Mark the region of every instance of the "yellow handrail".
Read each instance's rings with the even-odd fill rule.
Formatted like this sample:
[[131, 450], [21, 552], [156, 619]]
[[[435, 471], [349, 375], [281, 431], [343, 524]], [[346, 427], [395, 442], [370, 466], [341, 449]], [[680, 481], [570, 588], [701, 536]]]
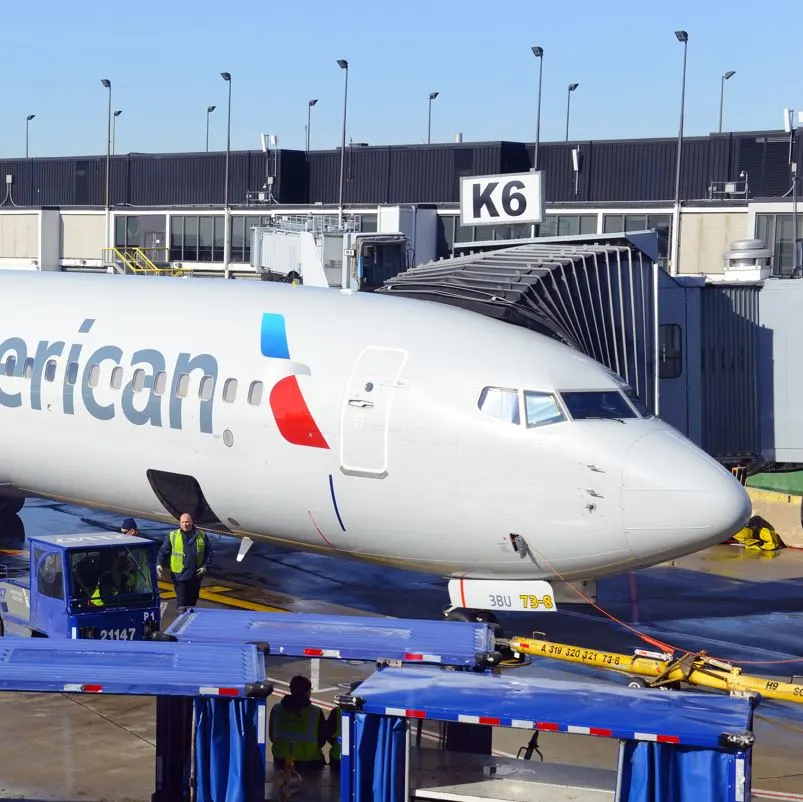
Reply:
[[167, 248], [118, 247], [102, 248], [103, 261], [115, 261], [121, 264], [127, 271], [134, 274], [155, 275], [168, 275], [173, 276], [180, 275], [182, 271], [171, 266], [161, 268], [153, 261], [147, 252], [162, 251], [167, 257]]

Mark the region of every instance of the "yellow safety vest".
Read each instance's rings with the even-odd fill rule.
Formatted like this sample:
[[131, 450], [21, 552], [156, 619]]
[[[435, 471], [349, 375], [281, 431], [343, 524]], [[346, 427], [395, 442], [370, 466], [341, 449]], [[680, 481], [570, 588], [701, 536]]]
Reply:
[[309, 705], [296, 712], [287, 710], [283, 705], [277, 704], [272, 711], [273, 725], [273, 732], [272, 751], [274, 758], [285, 759], [292, 757], [295, 762], [308, 762], [323, 761], [323, 754], [318, 742], [318, 723], [321, 711], [314, 705]]
[[[98, 583], [90, 599], [91, 603], [97, 606], [103, 606], [104, 602], [101, 595], [101, 581], [108, 573], [115, 577], [116, 571], [108, 571], [103, 574], [98, 581]], [[133, 587], [132, 577], [128, 575], [123, 583], [122, 592], [129, 592]], [[117, 596], [117, 593], [112, 594]]]
[[339, 710], [337, 711], [336, 726], [336, 730], [333, 739], [333, 743], [331, 741], [329, 755], [331, 760], [340, 760], [341, 754], [341, 726], [342, 716]]
[[[179, 528], [170, 532], [171, 555], [170, 564], [171, 572], [175, 575], [181, 574], [185, 567], [185, 558], [183, 533]], [[205, 534], [202, 530], [197, 530], [196, 535], [197, 562], [199, 568], [203, 565], [205, 545]]]

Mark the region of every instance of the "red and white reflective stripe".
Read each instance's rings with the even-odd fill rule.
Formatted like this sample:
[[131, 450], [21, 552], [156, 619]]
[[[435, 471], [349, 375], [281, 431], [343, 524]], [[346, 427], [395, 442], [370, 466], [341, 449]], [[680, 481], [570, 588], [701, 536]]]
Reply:
[[309, 648], [305, 648], [303, 651], [303, 656], [318, 657], [340, 658], [341, 656], [340, 650], [331, 649]]
[[536, 722], [536, 728], [540, 730], [548, 731], [552, 731], [556, 732], [560, 730], [560, 726], [556, 723], [548, 722]]
[[576, 726], [569, 725], [565, 730], [569, 733], [580, 734], [604, 737], [612, 737], [612, 730], [608, 729]]
[[426, 711], [420, 710], [387, 707], [384, 714], [388, 715], [412, 718], [426, 718]]
[[402, 660], [411, 662], [418, 661], [434, 663], [441, 663], [443, 658], [439, 655], [419, 653], [405, 653]]
[[63, 692], [84, 693], [101, 693], [103, 690], [103, 686], [96, 684], [84, 684], [71, 683], [63, 685]]
[[633, 734], [636, 740], [649, 741], [663, 743], [680, 743], [680, 738], [677, 736], [672, 736], [637, 732]]
[[214, 687], [199, 687], [199, 695], [233, 696], [238, 696], [240, 691], [236, 688]]
[[533, 729], [536, 725], [534, 721], [520, 720], [512, 719], [510, 725], [513, 728]]
[[458, 722], [480, 724], [494, 726], [499, 726], [501, 720], [497, 718], [479, 716], [463, 715], [458, 715]]

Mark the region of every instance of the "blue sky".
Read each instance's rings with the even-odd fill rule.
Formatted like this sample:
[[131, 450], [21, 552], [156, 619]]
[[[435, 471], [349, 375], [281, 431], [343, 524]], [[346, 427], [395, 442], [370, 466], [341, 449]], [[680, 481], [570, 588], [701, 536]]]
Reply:
[[720, 77], [725, 70], [737, 70], [725, 87], [725, 130], [779, 129], [784, 106], [803, 109], [800, 63], [803, 4], [800, 0], [724, 0], [524, 2], [520, 0], [492, 3], [475, 0], [308, 0], [292, 3], [196, 0], [141, 0], [129, 3], [118, 0], [30, 0], [24, 3], [5, 0], [3, 14], [0, 157], [24, 156], [25, 115], [37, 114], [29, 126], [31, 156], [106, 153], [107, 95], [99, 80], [107, 76], [113, 83], [113, 106], [124, 110], [117, 122], [116, 152], [179, 152], [205, 149], [206, 106], [216, 104], [210, 127], [210, 150], [226, 148], [226, 86], [218, 73], [232, 73], [232, 149], [258, 149], [260, 131], [276, 133], [280, 147], [303, 149], [308, 98], [320, 98], [312, 113], [311, 148], [335, 148], [340, 142], [344, 77], [335, 60], [349, 60], [348, 138], [372, 144], [420, 143], [426, 141], [428, 92], [441, 92], [433, 104], [432, 141], [452, 141], [459, 130], [467, 141], [534, 140], [538, 65], [529, 48], [536, 43], [545, 48], [541, 140], [564, 139], [567, 84], [579, 82], [571, 104], [571, 139], [671, 136], [677, 135], [683, 50], [672, 32], [682, 28], [689, 32], [685, 133], [704, 136], [718, 128]]

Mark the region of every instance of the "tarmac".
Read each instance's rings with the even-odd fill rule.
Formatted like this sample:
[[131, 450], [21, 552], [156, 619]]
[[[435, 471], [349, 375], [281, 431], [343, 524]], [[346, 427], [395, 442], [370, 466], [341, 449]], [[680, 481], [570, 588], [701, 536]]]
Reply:
[[[630, 575], [600, 580], [598, 606], [635, 630], [688, 650], [702, 649], [743, 666], [750, 673], [787, 678], [803, 671], [803, 551], [789, 548], [775, 554], [751, 554], [739, 547], [724, 545]], [[150, 698], [0, 693], [0, 798], [58, 802], [123, 802], [149, 800], [155, 784], [155, 702]], [[203, 588], [199, 606], [438, 619], [449, 600], [444, 579], [255, 543], [242, 563], [236, 563], [238, 541], [213, 535], [214, 566]], [[756, 712], [753, 770], [753, 799], [803, 800], [803, 706], [764, 699]], [[544, 631], [551, 640], [626, 652], [645, 647], [634, 633], [588, 605], [578, 603], [549, 614], [513, 614], [501, 619], [507, 634], [529, 635], [534, 629]], [[27, 565], [25, 535], [118, 530], [120, 519], [102, 512], [40, 500], [29, 500], [18, 521], [0, 521], [0, 564]], [[374, 667], [342, 661], [271, 659], [269, 671], [279, 697], [294, 673], [305, 673], [313, 678], [315, 700], [328, 710], [334, 696]], [[615, 740], [542, 732], [539, 745], [546, 762], [574, 763], [597, 768], [615, 768]], [[508, 670], [557, 679], [581, 679], [622, 684], [626, 678], [610, 672], [538, 659], [526, 666]], [[530, 737], [525, 731], [495, 729], [494, 752], [501, 756], [514, 756]], [[166, 626], [175, 614], [171, 584], [161, 583]], [[167, 531], [164, 526], [140, 521], [140, 535], [161, 539]], [[438, 731], [425, 728], [422, 745], [436, 745]]]

